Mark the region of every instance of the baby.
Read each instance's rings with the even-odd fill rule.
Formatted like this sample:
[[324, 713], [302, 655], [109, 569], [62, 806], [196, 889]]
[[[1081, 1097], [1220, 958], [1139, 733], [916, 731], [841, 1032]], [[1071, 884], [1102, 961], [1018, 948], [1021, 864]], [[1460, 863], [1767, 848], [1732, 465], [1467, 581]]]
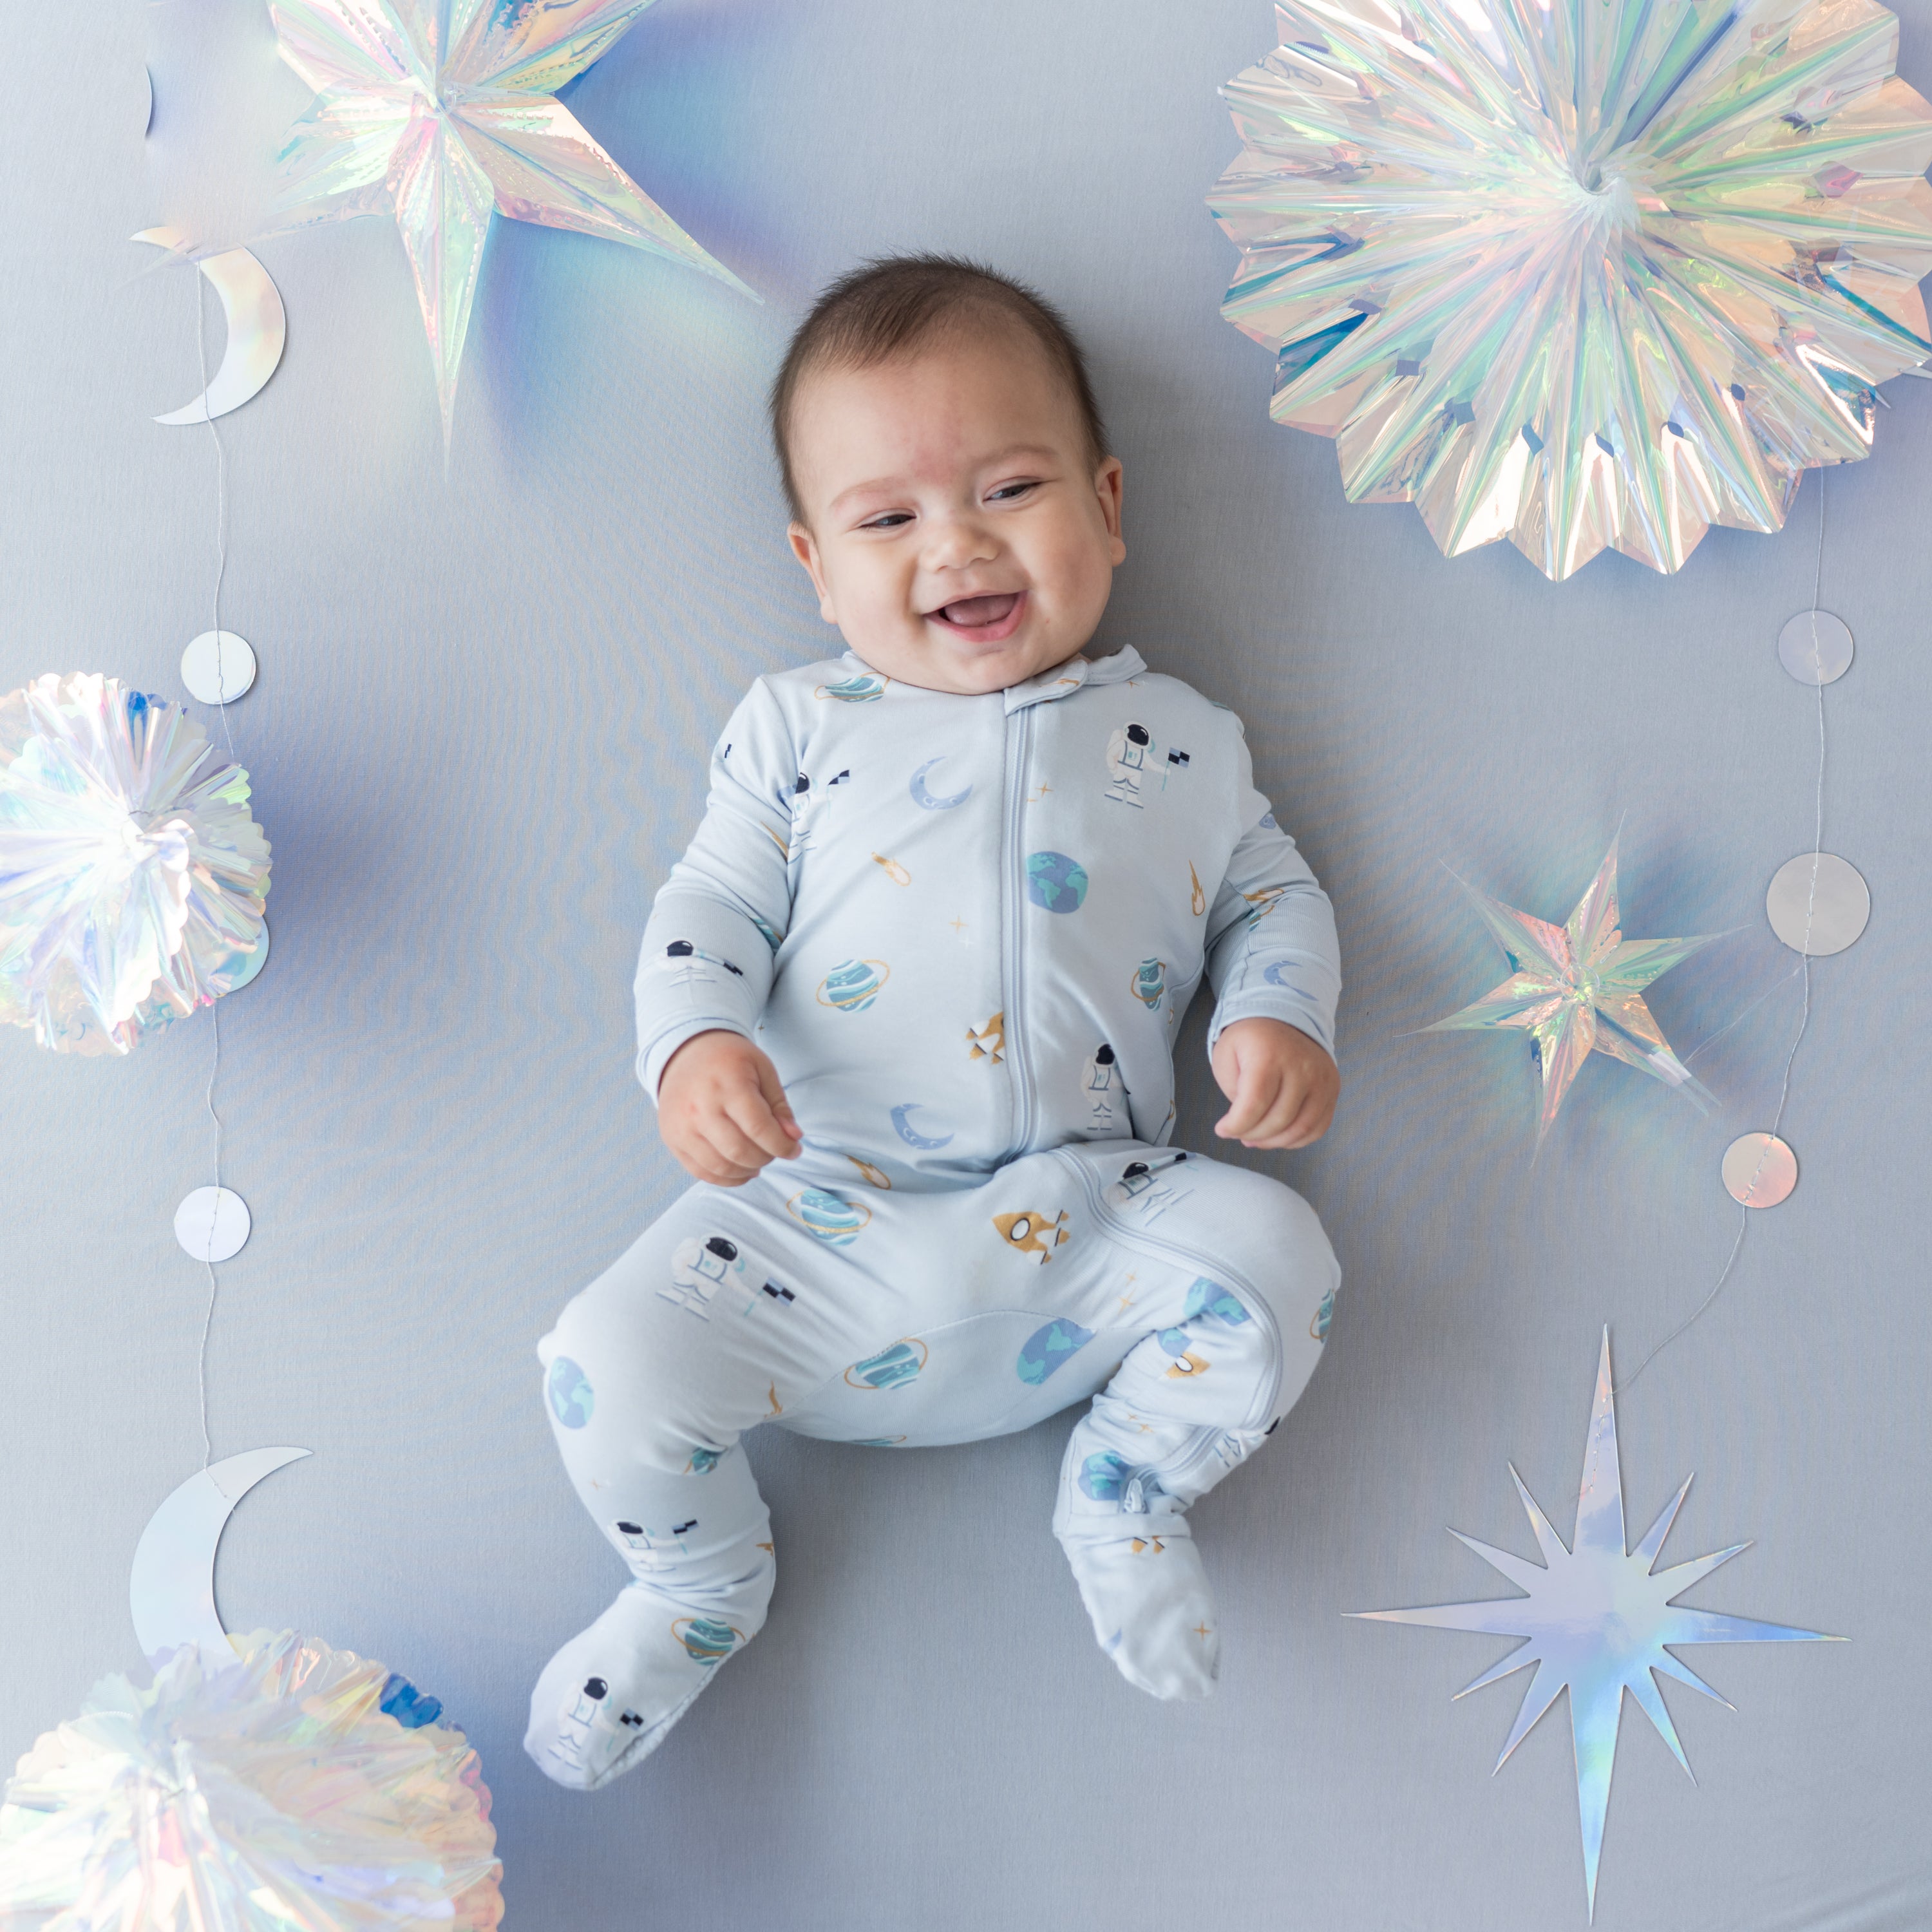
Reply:
[[641, 1078], [692, 1187], [564, 1312], [541, 1347], [549, 1409], [570, 1480], [632, 1580], [547, 1666], [534, 1691], [526, 1749], [558, 1783], [594, 1789], [641, 1760], [764, 1620], [776, 1576], [772, 1531], [740, 1438], [763, 1420], [812, 1436], [880, 1447], [958, 1443], [1023, 1429], [1078, 1402], [1052, 1519], [1101, 1647], [1130, 1683], [1162, 1699], [1204, 1696], [1218, 1675], [1216, 1611], [1185, 1512], [1268, 1435], [1305, 1386], [1327, 1329], [1339, 1271], [1316, 1214], [1281, 1183], [1169, 1148], [1175, 1030], [1204, 974], [1215, 992], [1210, 1064], [1229, 1106], [1215, 1132], [1250, 1148], [1299, 1148], [1327, 1129], [1340, 1087], [1330, 1048], [1340, 967], [1330, 904], [1254, 785], [1239, 720], [1125, 648], [1087, 656], [1121, 560], [1121, 464], [1109, 454], [1079, 350], [1058, 314], [1018, 284], [950, 257], [878, 261], [835, 284], [798, 330], [772, 393], [772, 425], [794, 517], [789, 538], [847, 652], [757, 681], [717, 745], [704, 820], [654, 903], [636, 982]]

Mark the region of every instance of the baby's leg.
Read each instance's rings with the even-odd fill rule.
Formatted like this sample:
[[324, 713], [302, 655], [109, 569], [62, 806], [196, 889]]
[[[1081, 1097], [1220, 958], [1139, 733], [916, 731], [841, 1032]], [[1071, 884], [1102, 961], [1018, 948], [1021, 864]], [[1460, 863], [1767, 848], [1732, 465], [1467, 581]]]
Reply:
[[[1072, 1432], [1064, 1460], [1054, 1522], [1101, 1644], [1131, 1683], [1162, 1699], [1204, 1696], [1219, 1672], [1218, 1616], [1184, 1511], [1261, 1443], [1299, 1396], [1314, 1367], [1340, 1270], [1313, 1210], [1285, 1186], [1241, 1168], [1142, 1149], [1128, 1157], [1076, 1156], [1094, 1182], [1089, 1190], [1102, 1229], [1136, 1257], [1150, 1328]], [[1144, 1161], [1154, 1181], [1116, 1178], [1124, 1160]]]
[[763, 1625], [776, 1572], [768, 1514], [738, 1441], [742, 1432], [772, 1412], [776, 1384], [800, 1372], [819, 1376], [811, 1322], [796, 1321], [796, 1269], [775, 1270], [767, 1258], [788, 1247], [753, 1188], [731, 1192], [694, 1187], [602, 1276], [573, 1300], [540, 1346], [547, 1406], [567, 1471], [582, 1502], [632, 1573], [632, 1581], [601, 1617], [554, 1657], [534, 1690], [525, 1749], [555, 1781], [592, 1790], [647, 1756], [717, 1670]]

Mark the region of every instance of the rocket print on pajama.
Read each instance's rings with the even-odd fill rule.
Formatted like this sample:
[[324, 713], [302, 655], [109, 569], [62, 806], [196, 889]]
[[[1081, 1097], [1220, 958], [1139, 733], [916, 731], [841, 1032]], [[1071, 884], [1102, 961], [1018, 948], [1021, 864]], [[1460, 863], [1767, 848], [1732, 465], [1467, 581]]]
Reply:
[[892, 683], [847, 658], [760, 680], [734, 715], [715, 754], [706, 820], [653, 908], [637, 976], [640, 1075], [649, 1091], [685, 1040], [718, 1028], [752, 1037], [772, 1056], [806, 1138], [802, 1153], [736, 1189], [693, 1186], [562, 1314], [541, 1346], [547, 1409], [571, 1480], [632, 1580], [603, 1615], [553, 1658], [534, 1691], [526, 1749], [559, 1783], [592, 1789], [640, 1760], [764, 1621], [775, 1576], [775, 1539], [740, 1439], [762, 1421], [820, 1438], [884, 1447], [962, 1442], [1016, 1430], [1078, 1404], [1052, 1519], [1102, 1648], [1131, 1683], [1161, 1698], [1204, 1695], [1218, 1673], [1218, 1619], [1186, 1510], [1256, 1448], [1301, 1392], [1327, 1334], [1339, 1274], [1313, 1210], [1267, 1177], [1172, 1149], [1173, 1034], [1204, 976], [1217, 996], [1213, 1030], [1256, 1015], [1286, 1021], [1330, 1046], [1339, 972], [1328, 903], [1252, 783], [1238, 721], [1126, 651], [969, 698]]

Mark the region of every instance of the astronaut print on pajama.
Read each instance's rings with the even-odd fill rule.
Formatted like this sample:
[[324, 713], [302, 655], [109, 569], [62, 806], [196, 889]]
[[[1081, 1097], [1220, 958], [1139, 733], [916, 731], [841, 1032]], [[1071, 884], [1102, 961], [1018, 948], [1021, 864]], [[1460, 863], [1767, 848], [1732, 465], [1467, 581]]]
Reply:
[[1185, 1511], [1257, 1447], [1299, 1394], [1321, 1352], [1338, 1275], [1313, 1210], [1270, 1178], [1172, 1148], [1173, 1032], [1203, 976], [1216, 987], [1215, 1029], [1252, 1015], [1287, 1021], [1329, 1046], [1339, 976], [1328, 904], [1252, 783], [1238, 721], [1126, 651], [977, 699], [890, 684], [848, 658], [760, 680], [720, 741], [705, 822], [654, 906], [638, 974], [640, 1074], [649, 1091], [685, 1040], [720, 1027], [753, 1037], [773, 1058], [806, 1142], [737, 1189], [694, 1186], [563, 1313], [542, 1346], [548, 1414], [571, 1480], [632, 1580], [606, 1612], [551, 1660], [533, 1696], [527, 1748], [559, 1782], [593, 1787], [646, 1754], [764, 1620], [775, 1578], [775, 1539], [740, 1442], [758, 1424], [880, 1448], [963, 1442], [1017, 1430], [1085, 1403], [1066, 1447], [1053, 1519], [1100, 1644], [1130, 1682], [1162, 1697], [1202, 1695], [1218, 1672], [1219, 1622]]

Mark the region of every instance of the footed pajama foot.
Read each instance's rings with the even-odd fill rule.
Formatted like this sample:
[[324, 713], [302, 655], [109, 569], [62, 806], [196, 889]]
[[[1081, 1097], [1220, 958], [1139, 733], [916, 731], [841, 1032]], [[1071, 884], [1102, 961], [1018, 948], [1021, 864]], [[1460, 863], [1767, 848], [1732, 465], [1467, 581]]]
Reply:
[[1185, 1517], [1178, 1514], [1140, 1515], [1126, 1533], [1102, 1536], [1091, 1530], [1060, 1537], [1098, 1642], [1130, 1684], [1162, 1700], [1197, 1700], [1210, 1695], [1218, 1674], [1220, 1640], [1215, 1602]]
[[544, 1670], [532, 1693], [525, 1750], [552, 1780], [571, 1790], [594, 1790], [643, 1762], [716, 1674], [717, 1666], [754, 1634], [690, 1610], [646, 1586], [627, 1586], [593, 1624], [559, 1650]]

